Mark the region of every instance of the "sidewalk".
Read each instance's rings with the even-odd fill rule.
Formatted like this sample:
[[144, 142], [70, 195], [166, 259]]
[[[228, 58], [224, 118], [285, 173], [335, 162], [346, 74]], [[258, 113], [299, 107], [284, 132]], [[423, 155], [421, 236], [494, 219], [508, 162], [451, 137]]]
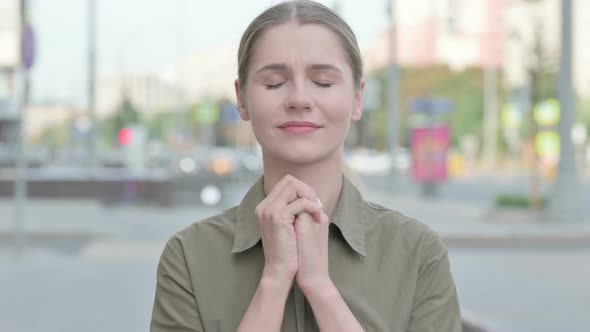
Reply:
[[[97, 202], [84, 200], [75, 201], [55, 200], [29, 200], [23, 212], [22, 228], [25, 234], [25, 245], [28, 250], [36, 248], [49, 248], [65, 253], [77, 253], [84, 250], [91, 250], [98, 243], [103, 246], [106, 242], [116, 249], [118, 244], [135, 243], [139, 245], [143, 243], [162, 243], [175, 232], [199, 220], [218, 212], [217, 209], [202, 207], [181, 206], [170, 209], [147, 206], [126, 206], [106, 207]], [[15, 226], [13, 200], [0, 200], [0, 249], [14, 246]]]
[[365, 195], [368, 200], [400, 212], [407, 216], [418, 220], [427, 224], [437, 232], [449, 247], [515, 247], [558, 246], [575, 247], [579, 246], [590, 247], [590, 216], [586, 215], [586, 220], [573, 222], [542, 220], [543, 216], [532, 212], [513, 210], [498, 210], [493, 207], [492, 202], [480, 202], [440, 197], [435, 199], [425, 199], [416, 194], [393, 194], [380, 191], [373, 191]]
[[[101, 331], [105, 329], [116, 331], [141, 331], [146, 329], [152, 304], [158, 258], [168, 237], [185, 226], [219, 212], [222, 208], [206, 208], [202, 206], [178, 206], [171, 208], [128, 206], [105, 207], [94, 201], [33, 200], [26, 205], [23, 224], [27, 234], [25, 256], [15, 260], [11, 250], [14, 229], [12, 200], [0, 200], [0, 279], [4, 288], [0, 288], [0, 312], [12, 313], [0, 325], [0, 330], [38, 330], [42, 324], [44, 330], [75, 331]], [[401, 212], [427, 224], [439, 233], [449, 248], [451, 267], [456, 282], [463, 314], [472, 321], [489, 323], [490, 331], [584, 331], [588, 325], [585, 307], [590, 269], [579, 262], [588, 261], [590, 254], [590, 224], [568, 224], [536, 223], [517, 215], [490, 216], [491, 201], [488, 196], [466, 198], [464, 194], [471, 195], [473, 187], [464, 187], [459, 194], [447, 192], [437, 200], [425, 200], [417, 194], [414, 186], [396, 188], [395, 192], [374, 187], [364, 194], [366, 199]], [[56, 298], [59, 304], [49, 308], [38, 298]], [[41, 313], [33, 320], [28, 319], [31, 311]], [[94, 300], [87, 306], [80, 306], [88, 297]], [[235, 187], [236, 196], [240, 196], [242, 188]], [[72, 320], [62, 319], [71, 316]]]
[[[575, 247], [579, 246], [590, 247], [590, 221], [573, 223], [545, 222], [532, 221], [536, 216], [520, 212], [494, 213], [490, 200], [482, 199], [467, 200], [459, 198], [440, 197], [436, 199], [424, 199], [413, 190], [393, 193], [374, 187], [364, 193], [365, 199], [395, 210], [427, 224], [438, 232], [449, 247], [513, 247], [558, 246]], [[26, 241], [41, 247], [69, 242], [71, 246], [78, 247], [96, 239], [162, 240], [167, 238], [175, 232], [197, 221], [222, 211], [223, 207], [213, 207], [183, 205], [170, 208], [161, 208], [149, 206], [124, 206], [106, 207], [95, 201], [29, 200], [23, 213], [23, 225], [26, 235]], [[0, 200], [0, 246], [11, 245], [14, 235], [13, 200]]]

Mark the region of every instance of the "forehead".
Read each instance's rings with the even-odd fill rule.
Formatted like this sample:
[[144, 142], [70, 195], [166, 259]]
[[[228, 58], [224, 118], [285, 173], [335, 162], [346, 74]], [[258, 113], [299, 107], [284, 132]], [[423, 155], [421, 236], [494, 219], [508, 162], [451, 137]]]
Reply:
[[269, 63], [284, 63], [288, 65], [295, 65], [299, 64], [306, 65], [317, 63], [333, 64], [343, 70], [349, 70], [347, 63], [347, 55], [336, 33], [321, 25], [317, 24], [302, 24], [295, 22], [289, 22], [268, 28], [255, 43], [251, 51], [251, 63], [254, 68]]

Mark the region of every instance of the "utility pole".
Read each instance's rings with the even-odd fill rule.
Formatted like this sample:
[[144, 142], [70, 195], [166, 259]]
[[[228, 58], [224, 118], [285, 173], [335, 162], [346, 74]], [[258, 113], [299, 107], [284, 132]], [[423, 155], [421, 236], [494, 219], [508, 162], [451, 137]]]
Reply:
[[176, 109], [175, 138], [181, 137], [181, 133], [186, 129], [185, 116], [189, 109], [189, 102], [190, 94], [188, 86], [189, 86], [186, 72], [192, 70], [192, 60], [187, 56], [186, 49], [186, 26], [185, 22], [187, 17], [186, 14], [189, 13], [187, 0], [177, 1], [178, 17], [175, 36], [176, 38], [176, 51], [178, 59], [185, 59], [178, 61], [176, 68], [176, 86], [179, 93], [178, 103]]
[[498, 114], [499, 110], [498, 101], [498, 71], [499, 31], [497, 30], [498, 20], [501, 20], [500, 10], [499, 6], [504, 6], [498, 1], [490, 1], [487, 1], [487, 27], [485, 35], [488, 49], [488, 53], [484, 57], [484, 120], [483, 155], [484, 163], [486, 167], [492, 170], [495, 165], [497, 160], [498, 120]]
[[575, 103], [576, 97], [574, 92], [572, 76], [572, 51], [573, 47], [572, 28], [572, 0], [561, 0], [561, 7], [561, 52], [558, 90], [561, 112], [559, 127], [560, 145], [560, 155], [557, 178], [552, 193], [546, 217], [550, 222], [583, 222], [585, 217], [583, 202], [584, 198], [577, 172], [574, 146], [571, 135], [576, 113]]
[[88, 61], [87, 68], [87, 110], [90, 122], [90, 127], [87, 140], [89, 155], [88, 165], [91, 176], [95, 176], [98, 166], [98, 141], [99, 129], [96, 116], [95, 105], [95, 90], [96, 68], [96, 0], [88, 0], [87, 3], [87, 34]]
[[26, 172], [28, 165], [27, 160], [25, 126], [26, 117], [25, 113], [28, 102], [30, 86], [29, 71], [33, 63], [35, 42], [32, 28], [29, 21], [28, 4], [28, 0], [19, 0], [19, 19], [20, 32], [18, 37], [19, 43], [19, 62], [16, 72], [16, 78], [14, 82], [16, 87], [14, 97], [13, 105], [19, 118], [17, 122], [16, 139], [16, 175], [14, 183], [14, 204], [13, 208], [14, 230], [14, 253], [16, 258], [21, 258], [24, 252], [25, 245], [23, 213], [27, 197], [27, 176]]
[[387, 141], [386, 143], [387, 151], [394, 159], [400, 143], [399, 89], [399, 72], [397, 60], [397, 11], [396, 0], [387, 0], [387, 4], [390, 26], [389, 35], [389, 60], [387, 74], [387, 81], [385, 89], [386, 99], [386, 133]]
[[497, 140], [498, 124], [498, 98], [497, 94], [498, 86], [497, 70], [492, 63], [487, 63], [484, 72], [484, 152], [484, 162], [486, 166], [492, 169], [496, 163]]

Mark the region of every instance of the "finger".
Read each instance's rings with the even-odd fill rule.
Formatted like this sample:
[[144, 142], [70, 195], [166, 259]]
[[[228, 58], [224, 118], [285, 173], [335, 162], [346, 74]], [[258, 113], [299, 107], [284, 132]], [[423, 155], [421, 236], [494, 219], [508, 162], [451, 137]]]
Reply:
[[325, 212], [321, 211], [317, 213], [312, 214], [306, 211], [302, 213], [301, 213], [296, 216], [296, 220], [301, 218], [304, 215], [309, 215], [313, 220], [315, 222], [319, 224], [329, 224], [329, 218], [327, 214]]
[[312, 201], [304, 198], [300, 198], [291, 203], [287, 205], [286, 209], [284, 211], [288, 214], [290, 218], [294, 218], [303, 213], [307, 213], [311, 215], [313, 219], [317, 222], [321, 222], [323, 213], [320, 207], [316, 201]]
[[318, 201], [318, 198], [316, 194], [314, 189], [305, 183], [299, 180], [292, 176], [288, 175], [284, 178], [285, 182], [282, 188], [276, 194], [276, 198], [277, 202], [281, 202], [286, 205], [291, 203], [299, 198], [305, 198], [312, 201]]
[[322, 210], [321, 215], [321, 221], [325, 223], [328, 223], [328, 225], [330, 221], [328, 215], [324, 212]]
[[[280, 194], [284, 189], [287, 184], [290, 180], [287, 175], [285, 176], [274, 186], [265, 198], [260, 204], [261, 205], [260, 207], [264, 206], [266, 211], [270, 211], [270, 209], [274, 206], [275, 202], [277, 199], [277, 197], [281, 196]], [[284, 202], [280, 203], [278, 203], [284, 206]]]
[[288, 181], [287, 177], [283, 177], [279, 182], [275, 184], [275, 185], [268, 194], [264, 200], [265, 201], [270, 203], [272, 201], [277, 197], [278, 193], [282, 191]]
[[[287, 175], [280, 180], [271, 191], [264, 201], [267, 212], [280, 218], [285, 218], [285, 207], [291, 203], [301, 198], [305, 198], [311, 201], [319, 201], [313, 189], [303, 182], [290, 175]], [[321, 215], [316, 215], [313, 219], [321, 220]], [[292, 218], [296, 217], [292, 214]]]

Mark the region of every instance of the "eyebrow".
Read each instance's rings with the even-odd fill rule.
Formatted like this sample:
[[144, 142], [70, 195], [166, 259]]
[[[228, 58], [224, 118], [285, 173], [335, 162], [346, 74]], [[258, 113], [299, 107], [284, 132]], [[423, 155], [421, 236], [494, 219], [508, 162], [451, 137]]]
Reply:
[[276, 63], [272, 63], [264, 66], [257, 70], [256, 73], [259, 73], [265, 71], [287, 71], [287, 66], [286, 64]]
[[[288, 70], [288, 66], [286, 64], [282, 63], [273, 63], [265, 65], [256, 71], [256, 73], [259, 73], [265, 71], [286, 71]], [[308, 70], [313, 71], [335, 71], [341, 74], [341, 70], [335, 66], [328, 64], [314, 64], [309, 66], [308, 65]]]
[[326, 71], [326, 70], [339, 72], [340, 74], [341, 70], [340, 69], [332, 65], [328, 64], [316, 64], [309, 66], [309, 70], [314, 71]]

